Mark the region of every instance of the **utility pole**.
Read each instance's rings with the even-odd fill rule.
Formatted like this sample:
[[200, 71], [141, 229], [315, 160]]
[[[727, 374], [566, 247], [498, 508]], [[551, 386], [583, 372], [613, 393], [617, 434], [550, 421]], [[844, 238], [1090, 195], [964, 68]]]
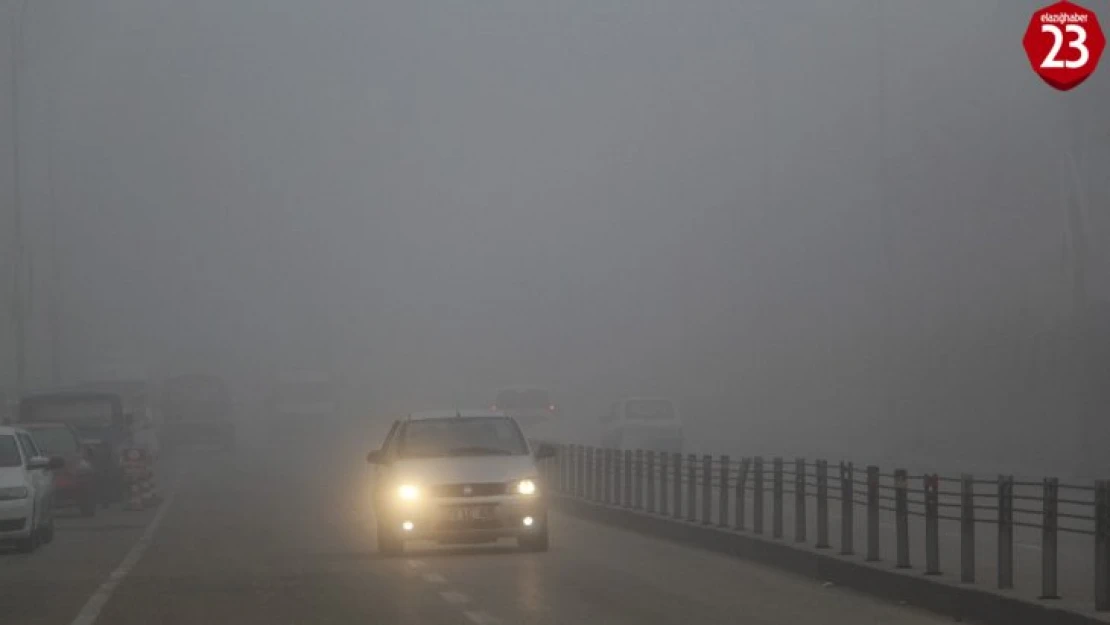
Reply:
[[896, 364], [893, 325], [896, 288], [897, 267], [894, 261], [895, 254], [893, 223], [887, 190], [888, 173], [886, 147], [887, 110], [885, 40], [885, 0], [875, 0], [876, 37], [877, 89], [876, 95], [877, 147], [876, 190], [880, 236], [880, 261], [883, 265], [881, 281], [882, 287], [880, 352], [883, 369], [883, 379], [881, 384], [882, 420], [896, 422], [901, 415], [895, 414], [899, 406], [899, 369]]
[[27, 316], [29, 312], [27, 269], [26, 246], [24, 238], [21, 197], [20, 75], [22, 70], [24, 49], [24, 20], [29, 0], [18, 0], [19, 4], [11, 13], [10, 44], [11, 70], [10, 74], [11, 98], [12, 176], [13, 233], [15, 258], [13, 265], [13, 307], [12, 311], [15, 349], [15, 391], [17, 397], [25, 391], [27, 350]]

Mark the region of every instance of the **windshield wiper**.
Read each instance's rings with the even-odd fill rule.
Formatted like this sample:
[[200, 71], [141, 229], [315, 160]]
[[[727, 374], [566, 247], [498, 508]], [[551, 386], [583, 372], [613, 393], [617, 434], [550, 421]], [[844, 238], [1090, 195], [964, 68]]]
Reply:
[[478, 446], [469, 446], [467, 447], [452, 448], [447, 451], [452, 455], [514, 455], [512, 451], [498, 448], [493, 448]]

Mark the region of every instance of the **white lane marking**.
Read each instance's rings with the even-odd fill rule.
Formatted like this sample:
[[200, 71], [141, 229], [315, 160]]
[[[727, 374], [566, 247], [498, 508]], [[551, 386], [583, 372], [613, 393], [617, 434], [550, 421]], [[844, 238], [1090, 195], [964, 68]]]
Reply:
[[159, 526], [174, 500], [176, 489], [171, 489], [169, 494], [139, 539], [116, 568], [87, 601], [70, 625], [94, 625], [101, 611], [110, 598], [118, 585], [138, 562], [150, 544], [153, 535]]
[[446, 601], [454, 605], [459, 605], [468, 603], [470, 600], [468, 596], [460, 592], [454, 591], [444, 591], [439, 594]]
[[481, 611], [464, 611], [463, 614], [471, 621], [477, 625], [498, 625], [500, 621], [486, 613]]
[[427, 573], [423, 575], [423, 578], [426, 582], [438, 584], [446, 583], [446, 579], [441, 575], [437, 573]]
[[408, 564], [410, 568], [417, 569], [423, 568], [426, 564], [422, 561], [416, 560], [408, 560]]

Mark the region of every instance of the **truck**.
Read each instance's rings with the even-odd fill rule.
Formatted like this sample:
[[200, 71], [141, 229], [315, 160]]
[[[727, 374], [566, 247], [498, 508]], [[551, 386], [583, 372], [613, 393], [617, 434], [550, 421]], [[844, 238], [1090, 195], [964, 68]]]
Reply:
[[628, 397], [611, 405], [609, 410], [601, 419], [604, 430], [601, 442], [602, 447], [614, 449], [640, 449], [674, 453], [681, 453], [684, 445], [684, 434], [683, 423], [676, 406], [672, 400], [660, 397]]
[[230, 390], [226, 382], [218, 376], [206, 374], [186, 374], [167, 378], [162, 386], [161, 410], [163, 425], [162, 431], [167, 446], [178, 448], [197, 444], [214, 446], [229, 450], [234, 448], [236, 431], [233, 419], [233, 405]]
[[328, 372], [309, 370], [291, 370], [278, 373], [271, 387], [267, 404], [269, 415], [269, 428], [272, 438], [280, 439], [305, 434], [310, 434], [321, 429], [322, 422], [332, 421], [339, 413], [339, 386], [334, 376]]

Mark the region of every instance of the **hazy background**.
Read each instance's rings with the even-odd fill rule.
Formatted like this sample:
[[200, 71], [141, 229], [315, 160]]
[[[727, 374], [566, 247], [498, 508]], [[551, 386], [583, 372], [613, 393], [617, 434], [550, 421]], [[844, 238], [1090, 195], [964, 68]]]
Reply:
[[[1105, 339], [1110, 279], [1110, 63], [1073, 93], [1055, 93], [1031, 72], [1020, 41], [1036, 2], [1023, 0], [786, 2], [595, 0], [414, 1], [32, 0], [27, 13], [21, 125], [24, 207], [34, 268], [30, 383], [51, 385], [49, 294], [58, 296], [62, 382], [86, 378], [106, 359], [137, 360], [160, 372], [209, 369], [249, 386], [286, 367], [329, 369], [358, 391], [352, 410], [369, 414], [444, 404], [486, 405], [498, 385], [549, 384], [574, 423], [591, 424], [608, 402], [628, 393], [679, 397], [695, 449], [935, 458], [951, 466], [981, 458], [1012, 466], [1039, 454], [1056, 471], [1101, 472], [1107, 436], [1104, 360], [1079, 348]], [[0, 225], [3, 267], [11, 267], [11, 127], [0, 123]], [[0, 120], [11, 113], [9, 28], [0, 29]], [[10, 270], [4, 270], [0, 354], [11, 354]], [[11, 389], [12, 359], [0, 358], [0, 387]], [[5, 28], [20, 0], [2, 0]], [[1076, 288], [1076, 264], [1086, 267], [1085, 290]], [[1106, 0], [1086, 4], [1110, 21]]]

